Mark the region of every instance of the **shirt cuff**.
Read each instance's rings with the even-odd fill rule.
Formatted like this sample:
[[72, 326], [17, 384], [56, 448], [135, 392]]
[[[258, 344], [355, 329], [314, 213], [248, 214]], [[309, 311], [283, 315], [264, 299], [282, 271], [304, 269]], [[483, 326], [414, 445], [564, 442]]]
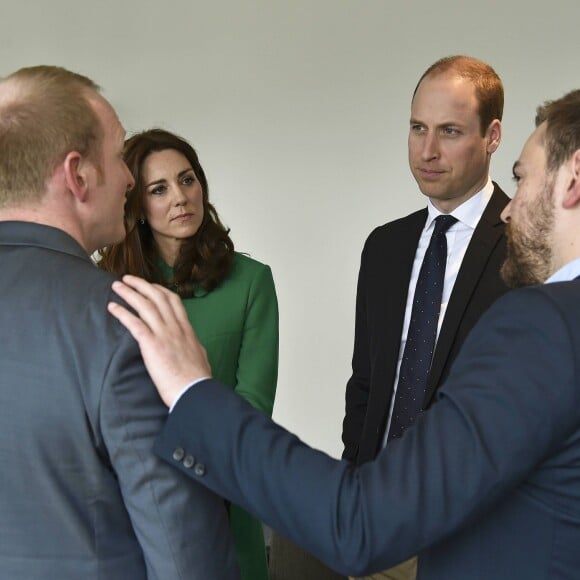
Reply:
[[208, 379], [211, 377], [202, 377], [185, 386], [178, 395], [173, 403], [169, 409], [169, 413], [171, 413], [178, 402], [185, 393], [191, 388], [200, 382]]

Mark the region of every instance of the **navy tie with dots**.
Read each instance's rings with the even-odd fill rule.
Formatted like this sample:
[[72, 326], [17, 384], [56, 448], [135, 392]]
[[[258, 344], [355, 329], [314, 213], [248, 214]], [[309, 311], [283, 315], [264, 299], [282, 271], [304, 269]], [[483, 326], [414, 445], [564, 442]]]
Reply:
[[450, 215], [440, 215], [435, 220], [435, 226], [419, 274], [417, 281], [405, 347], [401, 363], [388, 440], [399, 438], [407, 428], [413, 424], [417, 416], [421, 412], [425, 395], [429, 371], [436, 341], [447, 257], [446, 231], [458, 220]]

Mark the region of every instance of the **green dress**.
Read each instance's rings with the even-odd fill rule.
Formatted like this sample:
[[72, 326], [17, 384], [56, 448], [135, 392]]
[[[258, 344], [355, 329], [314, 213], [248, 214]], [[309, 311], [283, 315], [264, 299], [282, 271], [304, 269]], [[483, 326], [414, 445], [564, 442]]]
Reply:
[[[214, 377], [224, 384], [230, 386], [253, 406], [267, 414], [272, 415], [276, 386], [278, 359], [278, 310], [273, 278], [269, 267], [244, 255], [236, 253], [232, 270], [227, 278], [213, 291], [198, 290], [192, 298], [183, 300], [189, 319], [200, 341], [206, 349]], [[230, 505], [230, 518], [232, 533], [243, 580], [268, 580], [268, 574], [262, 523], [236, 505]], [[172, 276], [171, 269], [163, 264], [164, 273], [169, 280]]]

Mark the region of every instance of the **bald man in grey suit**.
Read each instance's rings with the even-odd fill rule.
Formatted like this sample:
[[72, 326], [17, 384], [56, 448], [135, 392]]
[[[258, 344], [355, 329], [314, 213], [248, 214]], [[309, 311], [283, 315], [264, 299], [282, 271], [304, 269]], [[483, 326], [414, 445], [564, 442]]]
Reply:
[[158, 461], [150, 451], [167, 413], [155, 391], [132, 337], [106, 311], [113, 277], [95, 267], [89, 257], [96, 249], [122, 239], [125, 193], [134, 181], [122, 159], [124, 131], [114, 112], [89, 79], [55, 67], [36, 67], [19, 71], [0, 82], [0, 345], [0, 463], [0, 579], [116, 580], [171, 579], [227, 580], [239, 578], [223, 500]]

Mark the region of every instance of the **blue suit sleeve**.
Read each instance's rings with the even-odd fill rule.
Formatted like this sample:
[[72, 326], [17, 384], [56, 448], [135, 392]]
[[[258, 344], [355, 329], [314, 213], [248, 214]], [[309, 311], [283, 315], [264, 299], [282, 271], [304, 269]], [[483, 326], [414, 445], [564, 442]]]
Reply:
[[[578, 395], [573, 333], [557, 303], [541, 290], [531, 289], [506, 295], [493, 306], [469, 337], [436, 404], [401, 439], [385, 448], [375, 461], [357, 469], [310, 448], [212, 380], [193, 389], [178, 403], [154, 448], [159, 455], [211, 489], [258, 515], [261, 519], [342, 573], [357, 575], [386, 568], [440, 540], [470, 522], [532, 477], [539, 465], [559, 449], [577, 426]], [[186, 448], [204, 464], [204, 470], [189, 470], [170, 456], [177, 445]], [[213, 426], [219, 417], [220, 430]]]

